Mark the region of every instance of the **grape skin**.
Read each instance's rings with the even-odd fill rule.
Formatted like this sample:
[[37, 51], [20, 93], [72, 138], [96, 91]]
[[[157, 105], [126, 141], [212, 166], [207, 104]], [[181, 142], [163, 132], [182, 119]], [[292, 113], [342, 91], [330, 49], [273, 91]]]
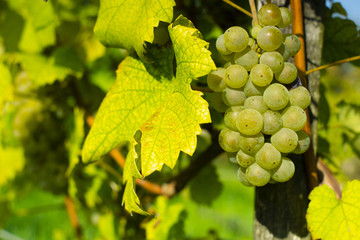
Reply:
[[231, 51], [234, 52], [240, 52], [244, 50], [247, 46], [249, 41], [249, 36], [246, 30], [241, 27], [237, 26], [234, 26], [227, 29], [224, 34], [224, 38], [225, 42], [224, 43], [226, 48]]
[[262, 96], [266, 88], [267, 87], [262, 87], [254, 85], [250, 77], [249, 78], [243, 89], [246, 96], [246, 97], [257, 96]]
[[268, 110], [268, 108], [264, 101], [262, 96], [253, 96], [249, 97], [245, 100], [244, 105], [245, 109], [254, 109], [261, 113], [263, 113]]
[[292, 22], [293, 17], [291, 12], [288, 8], [284, 7], [280, 7], [281, 17], [281, 21], [276, 25], [280, 28], [285, 28], [289, 26]]
[[218, 69], [213, 71], [208, 74], [207, 79], [207, 83], [209, 88], [215, 92], [221, 92], [226, 88], [226, 84], [224, 80], [225, 76], [226, 69], [222, 68], [218, 68]]
[[247, 154], [253, 155], [254, 154], [264, 145], [265, 139], [263, 134], [262, 133], [258, 133], [254, 135], [252, 135], [250, 136], [241, 134], [240, 141], [239, 140], [240, 147], [243, 152]]
[[295, 131], [299, 131], [300, 130], [305, 126], [307, 119], [307, 117], [305, 111], [301, 108], [297, 106], [290, 106], [284, 110], [282, 114], [283, 126], [291, 129]]
[[283, 157], [280, 165], [273, 174], [271, 178], [277, 182], [285, 182], [291, 179], [293, 176], [295, 172], [295, 166], [293, 162], [288, 158], [287, 157]]
[[226, 85], [232, 88], [240, 88], [244, 86], [248, 79], [248, 73], [246, 69], [242, 66], [237, 64], [236, 65], [232, 65], [227, 68], [225, 74], [225, 78], [224, 78]]
[[222, 97], [225, 104], [230, 107], [233, 106], [238, 106], [243, 104], [246, 98], [245, 93], [240, 89], [233, 89], [228, 87], [227, 86], [223, 92]]
[[251, 69], [250, 76], [251, 80], [253, 83], [255, 85], [263, 87], [268, 85], [272, 82], [273, 78], [273, 73], [270, 67], [264, 64], [257, 64]]
[[262, 6], [258, 13], [258, 17], [259, 23], [263, 26], [273, 26], [278, 25], [278, 24], [281, 20], [281, 12], [278, 6], [270, 3], [271, 4], [266, 4]]
[[298, 144], [298, 136], [295, 131], [292, 130], [284, 127], [277, 132], [273, 135], [271, 137], [271, 142], [276, 149], [283, 153], [289, 153], [293, 151], [296, 147]]
[[250, 184], [257, 186], [262, 186], [266, 185], [269, 181], [271, 177], [271, 173], [264, 169], [255, 162], [255, 163], [248, 167], [245, 174], [247, 179]]
[[260, 165], [263, 168], [269, 170], [273, 169], [280, 165], [281, 161], [281, 153], [270, 143], [266, 142], [260, 150], [256, 153], [255, 157], [256, 163]]
[[267, 111], [263, 113], [263, 127], [262, 132], [265, 134], [271, 135], [275, 133], [282, 128], [283, 125], [281, 115], [279, 112], [270, 110], [267, 110]]
[[260, 132], [263, 126], [263, 119], [261, 114], [257, 111], [253, 109], [246, 109], [242, 111], [241, 111], [237, 120], [236, 124], [238, 129], [240, 133], [247, 135], [254, 135]]
[[255, 186], [251, 184], [247, 179], [246, 174], [245, 176], [246, 169], [243, 169], [240, 167], [237, 172], [237, 175], [238, 179], [243, 185], [251, 187], [251, 186]]
[[246, 153], [245, 153], [241, 150], [239, 150], [236, 155], [236, 159], [238, 164], [242, 167], [246, 168], [253, 164], [255, 162], [255, 158], [252, 156]]
[[289, 98], [289, 94], [287, 89], [281, 84], [277, 83], [273, 83], [265, 89], [263, 96], [265, 102], [268, 107], [272, 110], [280, 110], [284, 108], [288, 104]]
[[233, 131], [227, 128], [223, 128], [225, 129], [222, 129], [219, 135], [219, 143], [222, 149], [227, 152], [236, 152], [240, 150], [240, 137], [241, 137], [239, 132]]
[[287, 84], [294, 82], [297, 77], [298, 74], [297, 69], [294, 64], [287, 62], [285, 62], [283, 67], [279, 72], [275, 73], [275, 77], [280, 83]]
[[257, 63], [258, 65], [258, 59], [259, 59], [258, 55], [254, 50], [249, 47], [251, 46], [247, 46], [243, 51], [234, 54], [234, 62], [239, 65], [243, 66], [247, 71], [250, 71]]
[[293, 89], [292, 88], [289, 92], [290, 104], [292, 105], [302, 107], [300, 108], [305, 109], [310, 105], [311, 101], [311, 97], [309, 92], [305, 87], [301, 86], [298, 87]]
[[280, 47], [283, 41], [283, 36], [281, 32], [277, 27], [270, 26], [266, 26], [259, 30], [257, 37], [258, 44], [263, 50], [268, 51], [273, 51]]
[[297, 147], [293, 150], [293, 153], [297, 154], [301, 154], [305, 152], [309, 149], [311, 140], [309, 136], [305, 131], [301, 130], [296, 132], [298, 136], [298, 143]]
[[234, 106], [229, 108], [228, 108], [225, 113], [224, 118], [224, 122], [226, 126], [230, 129], [234, 131], [238, 131], [237, 129], [236, 122], [239, 117], [239, 113], [245, 108], [242, 106]]
[[284, 67], [284, 61], [282, 55], [278, 52], [266, 52], [262, 54], [260, 58], [260, 64], [264, 64], [270, 67], [274, 74], [275, 73], [280, 72]]
[[291, 56], [293, 56], [300, 50], [301, 46], [301, 42], [299, 38], [296, 35], [292, 34], [287, 34], [285, 35], [284, 36], [284, 43], [288, 46], [290, 53]]
[[216, 48], [221, 55], [228, 55], [232, 53], [232, 51], [228, 50], [225, 46], [224, 34], [223, 34], [219, 36], [216, 41]]

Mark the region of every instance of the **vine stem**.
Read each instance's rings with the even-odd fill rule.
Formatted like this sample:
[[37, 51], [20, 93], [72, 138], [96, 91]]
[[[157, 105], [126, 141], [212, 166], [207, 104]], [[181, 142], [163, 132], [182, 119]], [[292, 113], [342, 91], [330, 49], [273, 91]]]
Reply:
[[250, 17], [254, 17], [253, 16], [250, 12], [243, 8], [233, 2], [229, 0], [223, 0], [223, 1], [233, 7], [242, 12]]
[[310, 70], [306, 71], [305, 74], [308, 75], [314, 72], [322, 70], [330, 67], [336, 65], [342, 64], [348, 62], [359, 60], [360, 60], [360, 55], [358, 56], [356, 56], [344, 59], [337, 61], [324, 65], [320, 66]]
[[67, 213], [69, 217], [70, 222], [74, 230], [75, 230], [77, 239], [82, 239], [82, 230], [79, 223], [77, 214], [74, 202], [70, 196], [66, 194], [65, 199], [65, 205]]
[[254, 26], [258, 25], [258, 19], [256, 7], [255, 2], [254, 0], [249, 0], [249, 4], [251, 9], [252, 14], [254, 23]]
[[[302, 5], [301, 0], [290, 0], [292, 15], [293, 13], [293, 22], [292, 26], [293, 33], [299, 37], [301, 43], [301, 47], [298, 53], [294, 56], [295, 64], [299, 71], [299, 76], [301, 80], [302, 85], [307, 88], [306, 74], [306, 67], [305, 46], [304, 35], [303, 16]], [[308, 185], [308, 190], [309, 192], [319, 184], [316, 165], [316, 159], [313, 146], [313, 142], [311, 128], [310, 117], [309, 110], [306, 108], [307, 122], [303, 130], [309, 135], [311, 140], [309, 149], [304, 153], [305, 161], [306, 173]]]

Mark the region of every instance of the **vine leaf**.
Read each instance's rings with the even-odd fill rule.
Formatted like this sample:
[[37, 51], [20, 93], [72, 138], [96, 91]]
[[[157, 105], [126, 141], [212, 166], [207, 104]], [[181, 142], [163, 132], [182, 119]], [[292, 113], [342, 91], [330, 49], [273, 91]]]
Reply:
[[[127, 183], [123, 199], [126, 209], [130, 212], [144, 213], [139, 210], [139, 202], [134, 190], [134, 177], [144, 177], [161, 168], [165, 164], [172, 168], [175, 166], [180, 150], [190, 155], [195, 152], [197, 137], [202, 132], [199, 124], [211, 122], [207, 102], [201, 97], [202, 93], [191, 89], [190, 82], [194, 79], [207, 74], [216, 67], [210, 56], [211, 54], [207, 49], [208, 43], [199, 38], [200, 34], [185, 17], [180, 16], [173, 24], [168, 27], [174, 50], [167, 48], [162, 49], [150, 48], [147, 57], [149, 61], [144, 62], [131, 56], [127, 57], [119, 66], [116, 80], [100, 106], [93, 125], [85, 141], [82, 154], [84, 162], [95, 161], [122, 142], [130, 142], [131, 146], [124, 169], [124, 182]], [[137, 140], [139, 149], [136, 151], [131, 149], [136, 147], [134, 136], [138, 131], [142, 133]], [[177, 61], [176, 76], [174, 76], [172, 64], [175, 55]]]
[[321, 239], [325, 240], [336, 239], [341, 239], [345, 240], [350, 239], [356, 239], [360, 234], [360, 224], [359, 220], [360, 216], [360, 180], [354, 180], [345, 184], [343, 190], [342, 199], [338, 200], [332, 189], [326, 185], [315, 188], [310, 194], [309, 198], [311, 201], [307, 213], [307, 220], [309, 229], [314, 239]]
[[105, 45], [111, 47], [122, 47], [129, 50], [134, 49], [141, 58], [144, 52], [144, 41], [152, 43], [154, 38], [154, 34], [153, 29], [159, 25], [159, 21], [170, 23], [173, 18], [173, 8], [175, 5], [175, 0], [164, 0], [160, 1], [156, 0], [139, 0], [135, 1], [131, 0], [122, 0], [118, 1], [106, 0], [101, 0], [98, 18], [94, 30], [96, 37]]

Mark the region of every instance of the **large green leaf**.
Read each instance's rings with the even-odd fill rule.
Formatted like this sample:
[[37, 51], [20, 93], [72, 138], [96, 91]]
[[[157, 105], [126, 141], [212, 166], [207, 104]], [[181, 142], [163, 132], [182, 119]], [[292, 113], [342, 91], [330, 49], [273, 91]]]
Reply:
[[313, 238], [316, 239], [330, 240], [337, 239], [346, 240], [357, 239], [360, 235], [360, 180], [354, 180], [349, 182], [344, 186], [341, 200], [337, 199], [335, 194], [331, 188], [326, 185], [315, 188], [310, 194], [309, 198], [311, 201], [307, 213], [307, 218], [308, 226]]
[[139, 56], [143, 56], [145, 41], [152, 43], [154, 36], [154, 27], [158, 26], [159, 22], [160, 21], [171, 23], [173, 16], [173, 8], [175, 5], [175, 0], [164, 0], [160, 1], [156, 0], [139, 0], [135, 1], [131, 0], [121, 0], [117, 1], [107, 0], [101, 0], [98, 18], [94, 30], [95, 34], [104, 45], [111, 47], [122, 47], [135, 50]]
[[21, 171], [24, 165], [24, 156], [23, 149], [21, 148], [7, 148], [3, 149], [0, 145], [0, 187], [8, 181], [14, 178], [17, 172]]
[[[83, 149], [83, 161], [87, 162], [96, 160], [122, 142], [128, 142], [133, 143], [135, 134], [139, 129], [142, 133], [141, 140], [141, 167], [138, 171], [136, 164], [128, 165], [136, 160], [135, 153], [132, 161], [127, 156], [127, 162], [124, 171], [124, 182], [129, 181], [125, 191], [124, 199], [127, 199], [127, 193], [132, 193], [133, 189], [131, 185], [136, 174], [129, 169], [135, 169], [144, 177], [157, 170], [161, 170], [163, 163], [174, 168], [180, 151], [192, 155], [196, 147], [196, 136], [202, 132], [199, 124], [211, 121], [208, 109], [208, 104], [202, 97], [200, 92], [192, 90], [190, 86], [191, 80], [206, 74], [216, 67], [210, 56], [210, 52], [206, 50], [208, 44], [199, 38], [199, 33], [185, 17], [179, 17], [169, 28], [170, 35], [173, 43], [174, 52], [170, 49], [159, 50], [155, 49], [151, 50], [148, 55], [149, 62], [144, 62], [132, 57], [127, 57], [118, 68], [116, 81], [101, 104], [94, 123], [86, 139]], [[175, 52], [177, 63], [176, 78], [173, 74], [172, 65]]]

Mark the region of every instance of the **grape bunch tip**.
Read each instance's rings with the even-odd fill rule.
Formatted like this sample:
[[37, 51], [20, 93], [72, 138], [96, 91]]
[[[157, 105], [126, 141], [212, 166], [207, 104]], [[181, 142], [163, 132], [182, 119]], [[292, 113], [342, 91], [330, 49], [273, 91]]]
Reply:
[[[295, 34], [282, 34], [279, 28], [288, 27], [292, 22], [292, 15], [289, 9], [272, 4], [265, 4], [258, 12], [259, 25], [253, 26], [249, 34], [246, 30], [239, 26], [230, 27], [221, 35], [217, 38], [216, 47], [227, 63], [208, 74], [207, 79], [208, 86], [214, 91], [222, 107], [219, 111], [224, 112], [224, 122], [226, 127], [219, 133], [219, 143], [223, 150], [227, 152], [229, 160], [239, 166], [237, 176], [240, 182], [246, 186], [263, 186], [268, 183], [285, 182], [291, 179], [295, 172], [295, 165], [287, 154], [303, 154], [310, 147], [310, 138], [306, 132], [302, 130], [308, 120], [304, 110], [310, 105], [311, 99], [309, 91], [304, 86], [294, 86], [297, 79], [297, 68], [287, 60], [300, 50], [301, 42]], [[293, 86], [290, 90], [288, 86]]]

